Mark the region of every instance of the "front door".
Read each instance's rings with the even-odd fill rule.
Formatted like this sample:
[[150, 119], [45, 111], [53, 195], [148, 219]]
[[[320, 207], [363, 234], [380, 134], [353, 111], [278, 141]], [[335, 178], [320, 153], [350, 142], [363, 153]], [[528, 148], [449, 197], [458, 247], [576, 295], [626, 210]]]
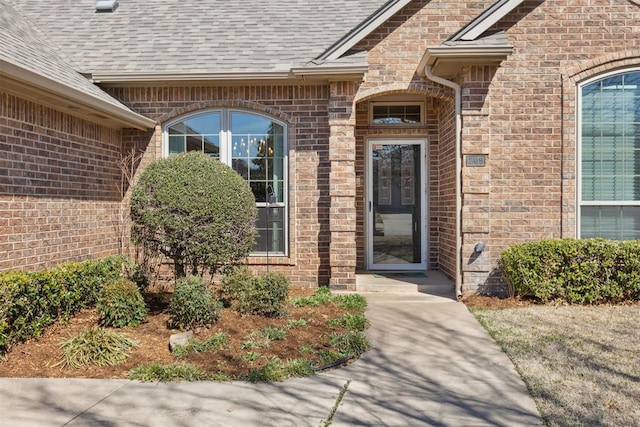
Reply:
[[426, 140], [370, 140], [367, 149], [367, 198], [366, 202], [367, 216], [367, 265], [370, 270], [427, 270], [426, 195], [425, 187], [426, 169]]

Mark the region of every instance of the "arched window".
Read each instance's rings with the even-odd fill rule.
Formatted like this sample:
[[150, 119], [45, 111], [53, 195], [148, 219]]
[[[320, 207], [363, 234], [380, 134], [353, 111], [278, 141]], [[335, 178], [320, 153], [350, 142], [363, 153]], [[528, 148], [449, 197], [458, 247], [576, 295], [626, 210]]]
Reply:
[[254, 250], [255, 254], [287, 255], [287, 205], [288, 201], [287, 186], [288, 151], [286, 137], [286, 125], [265, 116], [245, 111], [225, 109], [198, 113], [168, 124], [165, 130], [165, 155], [189, 151], [201, 151], [217, 159], [230, 166], [248, 181], [255, 197], [259, 215], [256, 223], [259, 234], [258, 240]]
[[640, 238], [640, 71], [637, 70], [598, 78], [580, 86], [579, 113], [579, 238], [598, 237], [623, 240]]

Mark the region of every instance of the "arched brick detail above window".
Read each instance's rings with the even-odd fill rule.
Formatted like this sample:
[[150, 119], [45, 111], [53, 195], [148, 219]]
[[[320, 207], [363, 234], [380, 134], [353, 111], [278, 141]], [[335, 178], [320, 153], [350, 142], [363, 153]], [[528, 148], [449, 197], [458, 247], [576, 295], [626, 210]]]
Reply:
[[167, 113], [158, 118], [158, 123], [165, 123], [176, 118], [192, 112], [204, 110], [220, 108], [233, 109], [242, 109], [265, 114], [285, 122], [291, 127], [295, 127], [295, 117], [282, 111], [277, 108], [266, 106], [257, 102], [240, 100], [216, 100], [210, 101], [195, 102], [173, 110], [169, 113]]
[[422, 81], [414, 81], [408, 85], [404, 83], [396, 83], [379, 86], [365, 90], [357, 94], [354, 102], [362, 102], [382, 95], [403, 94], [413, 94], [422, 95], [430, 97], [434, 97], [440, 99], [451, 99], [454, 95], [453, 91], [449, 89], [435, 84]]
[[570, 80], [576, 83], [606, 72], [627, 68], [636, 67], [640, 67], [640, 50], [636, 49], [609, 53], [585, 62], [577, 66], [567, 69], [563, 76], [563, 79]]

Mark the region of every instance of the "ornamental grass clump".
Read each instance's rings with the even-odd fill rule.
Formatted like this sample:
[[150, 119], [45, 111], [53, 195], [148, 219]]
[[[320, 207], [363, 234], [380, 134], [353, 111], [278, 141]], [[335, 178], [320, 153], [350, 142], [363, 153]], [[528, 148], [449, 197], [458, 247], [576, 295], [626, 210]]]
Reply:
[[168, 311], [170, 316], [169, 322], [171, 327], [182, 330], [204, 326], [209, 326], [215, 322], [220, 316], [222, 305], [216, 298], [213, 293], [200, 277], [191, 276], [177, 281]]
[[139, 344], [127, 334], [109, 331], [99, 327], [92, 327], [82, 331], [75, 336], [61, 342], [62, 356], [61, 364], [66, 367], [79, 368], [85, 368], [91, 365], [101, 366], [114, 366], [123, 363], [129, 356], [132, 350]]
[[147, 312], [146, 304], [136, 283], [126, 279], [119, 279], [108, 283], [101, 289], [97, 304], [97, 309], [100, 316], [100, 321], [103, 326], [114, 327], [120, 328], [129, 326], [133, 327], [137, 326], [145, 320]]

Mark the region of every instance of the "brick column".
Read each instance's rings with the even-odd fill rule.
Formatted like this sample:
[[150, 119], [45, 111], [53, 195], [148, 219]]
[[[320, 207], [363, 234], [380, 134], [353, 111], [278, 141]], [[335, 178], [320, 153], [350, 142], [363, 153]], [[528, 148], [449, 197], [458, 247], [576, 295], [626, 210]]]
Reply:
[[331, 237], [330, 244], [330, 285], [331, 289], [355, 290], [356, 252], [356, 199], [355, 150], [356, 145], [355, 134], [355, 110], [354, 99], [358, 86], [357, 82], [330, 82], [329, 112], [329, 124], [330, 128], [329, 147], [330, 175], [329, 180], [330, 214], [329, 220]]

